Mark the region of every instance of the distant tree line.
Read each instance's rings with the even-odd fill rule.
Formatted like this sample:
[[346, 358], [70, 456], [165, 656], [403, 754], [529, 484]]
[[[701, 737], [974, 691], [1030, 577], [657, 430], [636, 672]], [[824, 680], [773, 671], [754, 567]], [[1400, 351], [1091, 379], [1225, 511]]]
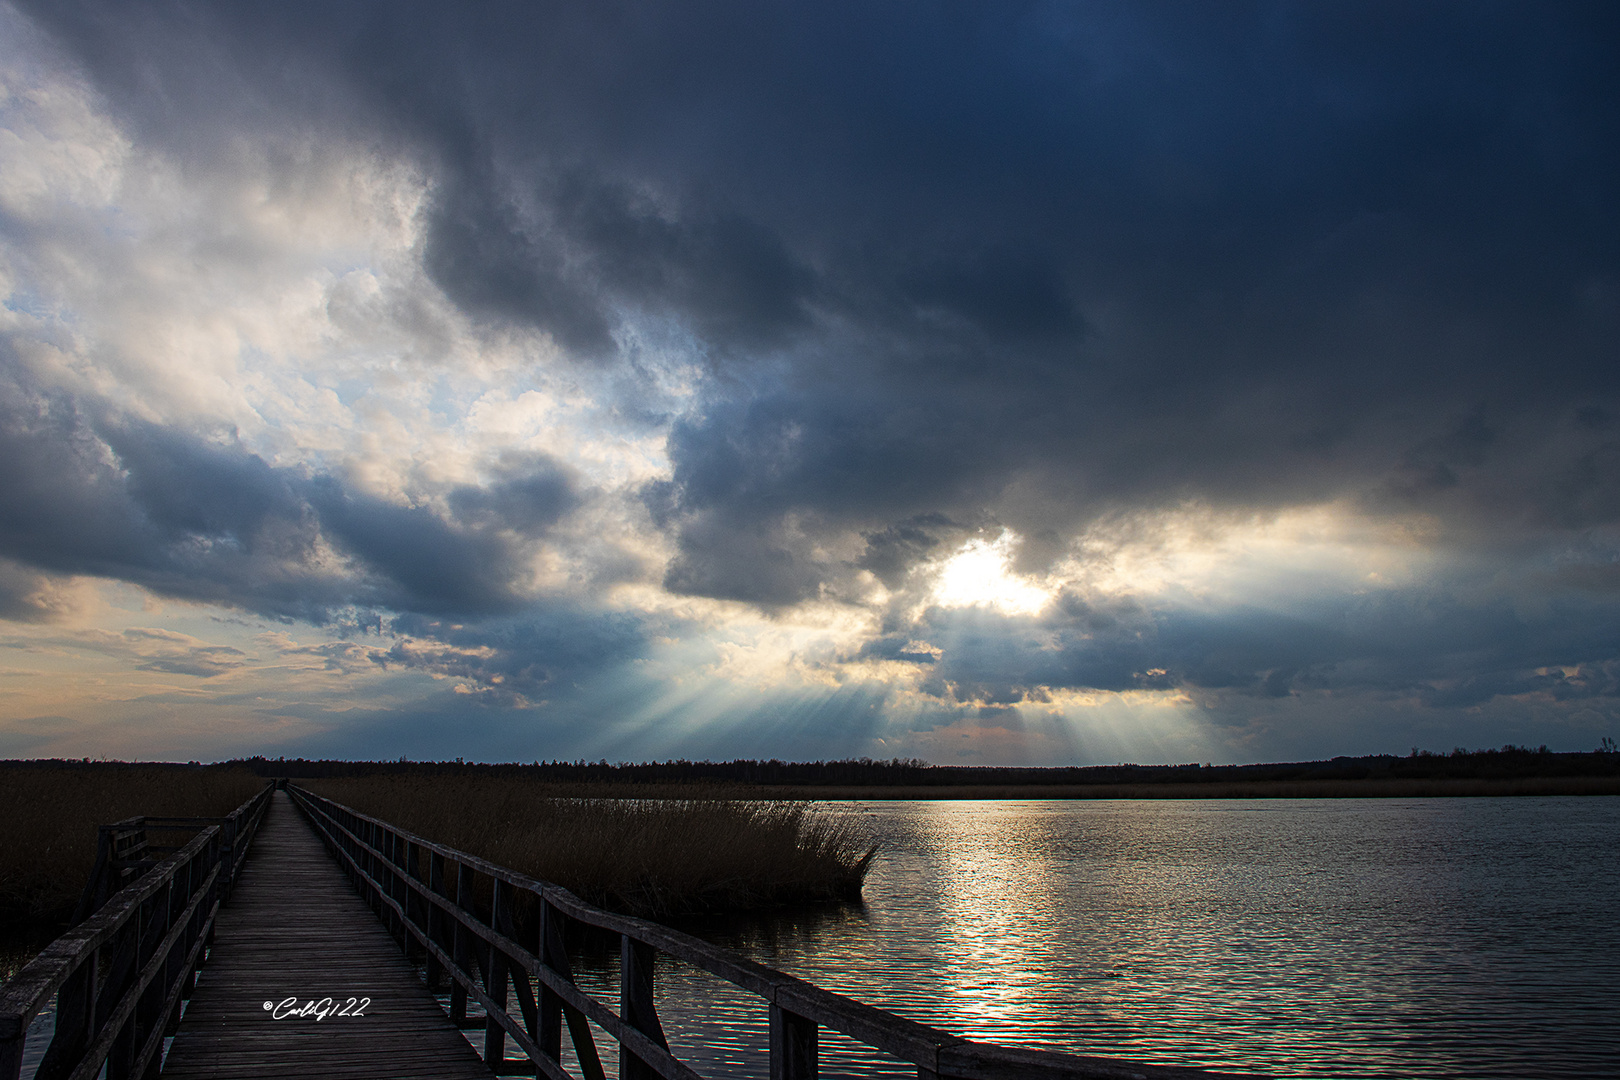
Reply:
[[897, 787], [1014, 786], [1074, 786], [1096, 784], [1190, 784], [1215, 782], [1386, 779], [1510, 779], [1536, 777], [1620, 776], [1620, 753], [1601, 750], [1588, 753], [1553, 753], [1544, 748], [1509, 745], [1502, 748], [1444, 753], [1415, 750], [1408, 756], [1374, 755], [1305, 762], [1228, 765], [1150, 765], [1128, 764], [1076, 767], [940, 766], [916, 759], [859, 759], [804, 762], [741, 759], [723, 762], [678, 760], [644, 763], [538, 761], [528, 764], [484, 764], [461, 761], [421, 762], [406, 761], [362, 762], [255, 757], [232, 762], [263, 775], [307, 778], [374, 775], [403, 772], [520, 777], [570, 783], [663, 784], [713, 783], [772, 786]]
[[[1499, 749], [1467, 750], [1459, 748], [1445, 754], [1415, 749], [1407, 756], [1375, 755], [1305, 762], [1222, 765], [1197, 764], [1151, 765], [1128, 764], [1070, 767], [941, 766], [916, 759], [858, 759], [804, 762], [741, 759], [725, 762], [677, 760], [643, 763], [544, 761], [491, 764], [462, 761], [357, 761], [254, 756], [214, 766], [245, 768], [260, 776], [308, 779], [400, 774], [511, 777], [565, 783], [641, 784], [713, 784], [854, 787], [1069, 786], [1112, 784], [1189, 784], [1243, 781], [1438, 779], [1499, 779], [1620, 776], [1620, 754], [1608, 738], [1599, 750], [1587, 753], [1552, 753], [1545, 747], [1507, 745]], [[124, 763], [55, 759], [5, 762], [6, 767], [108, 767]], [[203, 767], [192, 761], [177, 768]]]

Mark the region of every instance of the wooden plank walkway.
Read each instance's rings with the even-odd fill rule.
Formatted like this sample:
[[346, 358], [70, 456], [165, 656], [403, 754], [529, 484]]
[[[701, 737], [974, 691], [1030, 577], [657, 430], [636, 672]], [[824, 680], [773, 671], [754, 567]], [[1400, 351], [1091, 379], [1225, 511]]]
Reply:
[[[216, 939], [162, 1070], [163, 1077], [244, 1080], [258, 1077], [375, 1080], [489, 1078], [493, 1075], [442, 1011], [377, 918], [363, 902], [284, 792], [277, 791], [230, 902], [219, 910]], [[292, 998], [300, 1005], [330, 997], [339, 1009], [351, 998], [371, 999], [359, 1016], [274, 1018], [274, 1006]]]

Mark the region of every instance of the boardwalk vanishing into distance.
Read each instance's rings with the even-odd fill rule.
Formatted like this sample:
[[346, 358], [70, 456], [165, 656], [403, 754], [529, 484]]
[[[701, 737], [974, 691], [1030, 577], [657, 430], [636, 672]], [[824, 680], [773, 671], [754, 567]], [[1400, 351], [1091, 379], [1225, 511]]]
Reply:
[[[244, 1080], [329, 1077], [470, 1080], [494, 1075], [425, 988], [416, 970], [350, 884], [285, 792], [277, 791], [254, 843], [253, 852], [232, 898], [219, 914], [215, 940], [162, 1069], [162, 1076], [188, 1080]], [[275, 1016], [330, 997], [334, 1011], [352, 1004], [347, 1015]]]
[[[618, 1042], [619, 1080], [704, 1080], [671, 1051], [658, 1016], [653, 974], [657, 955], [701, 969], [757, 996], [770, 1022], [769, 1080], [818, 1080], [818, 1031], [832, 1029], [911, 1065], [920, 1080], [1215, 1080], [1221, 1073], [979, 1044], [839, 995], [667, 927], [594, 908], [560, 888], [416, 836], [284, 782], [222, 819], [193, 819], [198, 835], [165, 859], [147, 844], [142, 818], [103, 828], [101, 863], [123, 888], [90, 888], [101, 906], [0, 988], [0, 1080], [19, 1080], [29, 1023], [55, 998], [57, 1024], [35, 1080], [91, 1080], [105, 1067], [108, 1080], [179, 1078], [461, 1078], [525, 1075], [557, 1080], [606, 1080], [597, 1038]], [[567, 941], [580, 930], [620, 942], [620, 995], [613, 1009], [573, 981]], [[448, 1015], [432, 991], [448, 986]]]

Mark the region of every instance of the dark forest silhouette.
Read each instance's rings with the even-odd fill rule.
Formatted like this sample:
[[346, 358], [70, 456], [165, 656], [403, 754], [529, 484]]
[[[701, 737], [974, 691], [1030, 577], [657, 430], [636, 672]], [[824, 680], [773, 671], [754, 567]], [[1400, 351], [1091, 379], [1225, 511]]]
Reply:
[[[1457, 750], [1445, 754], [1414, 749], [1408, 756], [1374, 755], [1318, 761], [1232, 765], [1185, 764], [1155, 765], [1126, 764], [1071, 767], [944, 766], [913, 759], [794, 762], [742, 759], [722, 762], [677, 760], [643, 763], [545, 761], [490, 764], [461, 761], [355, 761], [255, 756], [224, 763], [244, 767], [259, 775], [298, 778], [349, 777], [407, 773], [499, 776], [565, 783], [650, 784], [736, 784], [758, 786], [898, 787], [1164, 785], [1245, 782], [1389, 780], [1507, 780], [1529, 778], [1620, 776], [1620, 754], [1609, 748], [1587, 753], [1553, 753], [1544, 748], [1508, 745], [1499, 749]], [[12, 766], [72, 764], [58, 761], [11, 762]]]

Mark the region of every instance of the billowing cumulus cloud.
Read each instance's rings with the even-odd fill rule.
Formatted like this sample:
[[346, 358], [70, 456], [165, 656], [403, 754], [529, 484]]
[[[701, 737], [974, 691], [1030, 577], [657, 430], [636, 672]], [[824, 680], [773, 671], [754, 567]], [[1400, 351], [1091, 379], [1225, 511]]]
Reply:
[[[435, 711], [504, 732], [479, 744], [489, 753], [927, 753], [1052, 761], [1111, 754], [1243, 757], [1527, 740], [1582, 748], [1619, 723], [1620, 517], [1620, 226], [1611, 189], [1620, 165], [1619, 24], [1607, 6], [1069, 4], [973, 5], [923, 15], [901, 4], [256, 5], [20, 2], [7, 9], [0, 181], [0, 618], [127, 636], [142, 605], [167, 606], [194, 649], [181, 659], [123, 654], [130, 702], [189, 692], [139, 681], [187, 677], [273, 726], [219, 742], [388, 749]], [[284, 665], [312, 673], [310, 696], [277, 701]], [[15, 716], [79, 715], [30, 690]], [[359, 721], [354, 694], [382, 694]]]

